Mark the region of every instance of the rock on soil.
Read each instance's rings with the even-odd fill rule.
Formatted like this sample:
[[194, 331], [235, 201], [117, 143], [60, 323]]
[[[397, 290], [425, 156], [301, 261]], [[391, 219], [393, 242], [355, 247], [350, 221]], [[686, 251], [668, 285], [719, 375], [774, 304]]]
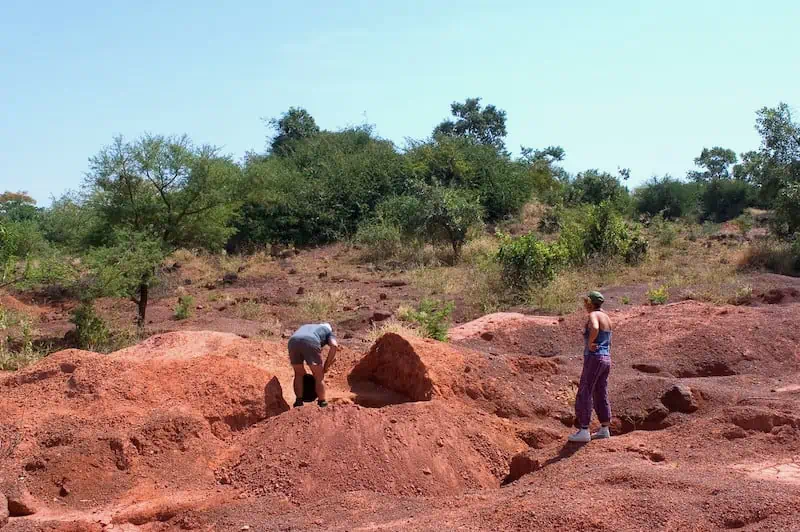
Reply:
[[662, 403], [672, 412], [692, 413], [698, 410], [698, 405], [691, 388], [684, 385], [675, 385], [666, 392], [661, 399]]

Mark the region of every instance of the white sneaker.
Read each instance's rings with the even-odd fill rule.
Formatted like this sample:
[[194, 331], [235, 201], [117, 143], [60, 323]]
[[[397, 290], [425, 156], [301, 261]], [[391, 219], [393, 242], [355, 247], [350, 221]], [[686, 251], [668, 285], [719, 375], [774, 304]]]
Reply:
[[581, 443], [587, 443], [591, 441], [591, 437], [590, 433], [588, 429], [581, 429], [568, 437], [568, 441], [572, 442]]
[[609, 427], [605, 426], [601, 426], [601, 428], [596, 432], [590, 435], [592, 440], [599, 439], [603, 439], [610, 438], [610, 432]]

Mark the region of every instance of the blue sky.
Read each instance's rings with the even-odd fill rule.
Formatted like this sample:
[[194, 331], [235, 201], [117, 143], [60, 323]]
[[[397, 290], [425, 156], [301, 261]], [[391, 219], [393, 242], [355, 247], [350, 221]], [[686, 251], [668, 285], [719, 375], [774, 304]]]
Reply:
[[307, 107], [322, 128], [334, 129], [366, 121], [376, 125], [379, 134], [402, 145], [406, 137], [423, 138], [448, 114], [451, 101], [477, 96], [508, 111], [508, 147], [560, 145], [567, 151], [567, 170], [632, 168], [634, 186], [656, 173], [683, 176], [704, 146], [722, 145], [739, 152], [758, 147], [759, 138], [753, 129], [756, 109], [783, 101], [800, 107], [800, 30], [800, 1], [598, 1], [542, 2], [534, 0], [369, 2], [352, 0], [291, 2], [237, 1], [5, 1], [0, 2], [0, 190], [27, 190], [42, 203], [81, 183], [89, 158], [119, 133], [132, 138], [143, 133], [188, 134], [198, 143], [212, 143], [238, 158], [250, 149], [263, 150], [267, 131], [261, 117], [275, 117], [291, 106]]

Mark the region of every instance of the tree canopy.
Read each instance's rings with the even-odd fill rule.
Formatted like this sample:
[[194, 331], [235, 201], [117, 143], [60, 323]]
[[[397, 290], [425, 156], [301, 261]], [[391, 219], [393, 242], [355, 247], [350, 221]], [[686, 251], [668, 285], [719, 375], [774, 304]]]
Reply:
[[491, 146], [501, 151], [505, 148], [506, 124], [506, 112], [491, 104], [481, 108], [481, 98], [467, 98], [464, 103], [456, 102], [451, 103], [451, 112], [455, 119], [446, 119], [435, 128], [433, 133], [434, 137], [443, 136], [452, 136], [469, 138], [479, 143]]

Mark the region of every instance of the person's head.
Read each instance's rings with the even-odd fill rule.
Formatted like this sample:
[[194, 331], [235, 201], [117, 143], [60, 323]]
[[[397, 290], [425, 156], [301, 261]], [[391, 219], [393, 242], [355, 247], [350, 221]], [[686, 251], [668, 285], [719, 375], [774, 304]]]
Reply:
[[588, 295], [584, 297], [584, 305], [587, 311], [590, 312], [598, 310], [601, 308], [604, 302], [604, 296], [600, 292], [596, 291], [591, 291]]

